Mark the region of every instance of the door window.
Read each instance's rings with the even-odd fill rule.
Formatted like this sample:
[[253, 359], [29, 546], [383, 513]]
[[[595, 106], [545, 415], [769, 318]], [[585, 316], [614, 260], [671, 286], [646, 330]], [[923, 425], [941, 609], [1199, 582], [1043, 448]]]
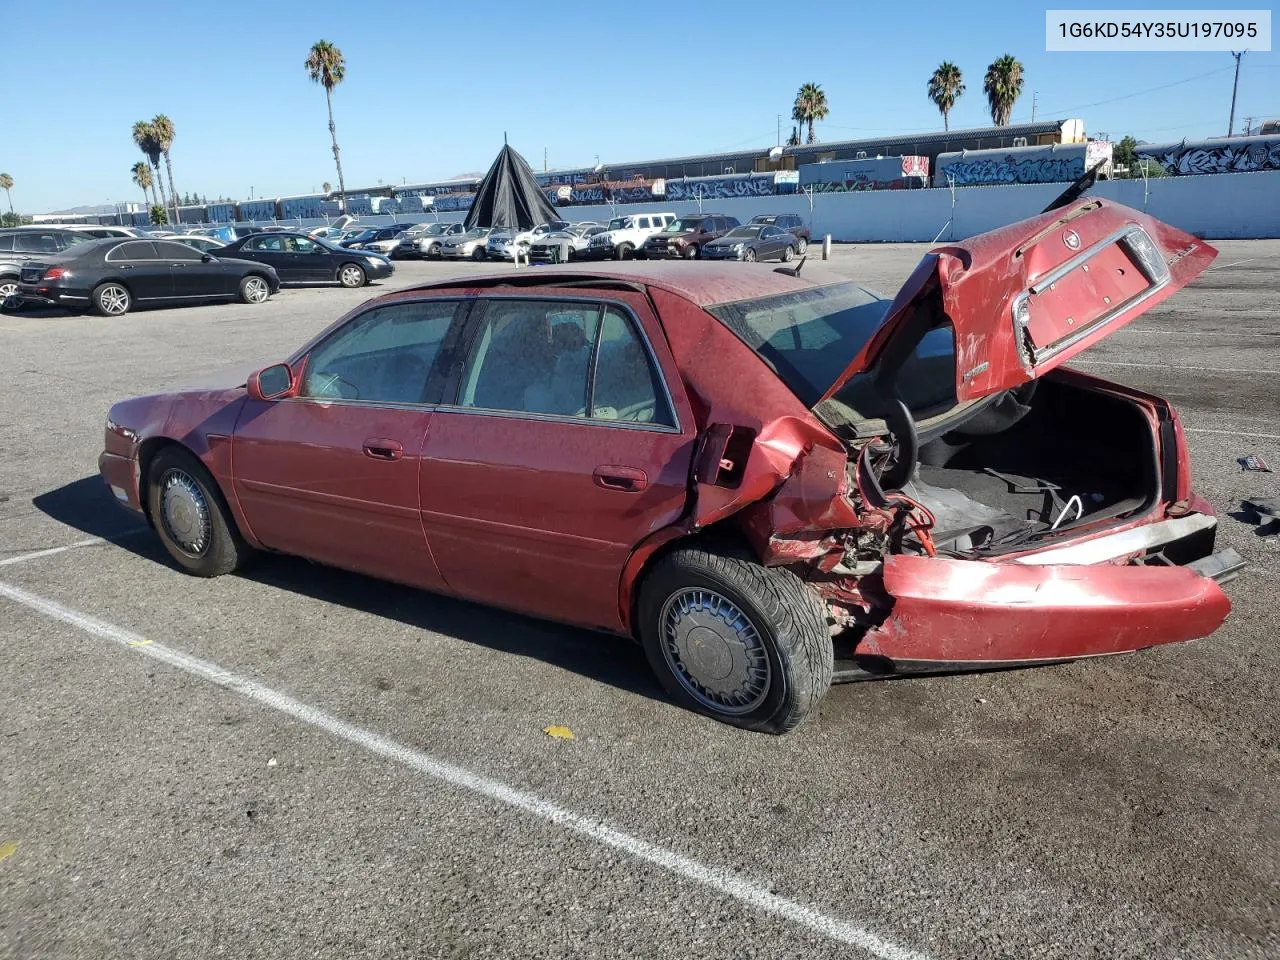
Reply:
[[306, 360], [304, 380], [299, 395], [308, 398], [415, 404], [427, 402], [427, 385], [429, 376], [457, 308], [457, 301], [419, 301], [392, 305], [371, 310], [353, 319], [315, 349]]
[[310, 254], [314, 252], [319, 245], [313, 241], [309, 239], [297, 237], [288, 238], [290, 251], [301, 254]]
[[184, 262], [197, 262], [202, 260], [202, 254], [197, 250], [183, 243], [171, 242], [155, 242], [155, 246], [162, 259]]
[[266, 252], [285, 252], [284, 238], [275, 235], [263, 234], [265, 235], [254, 236], [245, 242], [244, 249], [253, 251]]
[[662, 387], [643, 343], [627, 316], [615, 306], [577, 302], [531, 301], [492, 301], [487, 308], [463, 372], [459, 403], [465, 406], [534, 414], [673, 425], [673, 420]]
[[154, 243], [150, 241], [134, 241], [122, 244], [110, 251], [106, 259], [112, 261], [131, 261], [154, 260], [159, 259]]
[[0, 252], [9, 252], [13, 250], [14, 239], [12, 235], [6, 235], [4, 236], [0, 236]]
[[53, 253], [61, 251], [64, 247], [54, 235], [34, 232], [17, 234], [15, 242], [15, 249], [20, 252], [43, 253]]

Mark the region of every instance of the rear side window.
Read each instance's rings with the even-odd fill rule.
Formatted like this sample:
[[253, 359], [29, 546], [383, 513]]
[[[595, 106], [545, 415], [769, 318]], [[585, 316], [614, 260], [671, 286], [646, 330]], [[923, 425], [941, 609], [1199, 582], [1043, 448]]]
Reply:
[[649, 229], [651, 225], [649, 217], [640, 217], [637, 221], [637, 227], [641, 229]]
[[106, 258], [111, 261], [140, 260], [152, 260], [159, 259], [159, 255], [155, 249], [155, 244], [150, 241], [134, 241], [119, 245], [110, 251]]
[[577, 302], [533, 301], [491, 301], [477, 331], [461, 378], [458, 405], [533, 414], [672, 425], [673, 419], [653, 363], [629, 317], [616, 306]]
[[186, 244], [175, 242], [155, 242], [155, 246], [160, 257], [167, 260], [189, 262], [202, 260], [201, 252]]
[[0, 252], [11, 252], [14, 248], [14, 239], [12, 235], [0, 236]]
[[14, 243], [14, 249], [19, 252], [42, 253], [57, 253], [68, 245], [53, 234], [31, 232], [16, 235]]
[[426, 402], [428, 379], [457, 309], [456, 301], [426, 301], [391, 305], [371, 310], [355, 318], [317, 347], [307, 358], [300, 396], [318, 399], [336, 399], [388, 403], [416, 404]]

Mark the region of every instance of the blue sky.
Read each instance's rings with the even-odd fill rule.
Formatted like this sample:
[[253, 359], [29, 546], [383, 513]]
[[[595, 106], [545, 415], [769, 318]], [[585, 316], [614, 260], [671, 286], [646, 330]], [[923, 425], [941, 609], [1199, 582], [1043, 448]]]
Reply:
[[[348, 79], [335, 93], [335, 114], [347, 185], [429, 180], [487, 168], [506, 134], [534, 166], [568, 167], [697, 153], [773, 144], [778, 112], [787, 115], [797, 87], [808, 80], [824, 86], [832, 111], [817, 133], [825, 141], [941, 127], [941, 118], [924, 93], [929, 74], [945, 58], [962, 67], [968, 88], [951, 116], [953, 128], [989, 124], [980, 86], [987, 63], [1008, 52], [1026, 66], [1026, 88], [1013, 119], [1029, 119], [1035, 90], [1038, 118], [1083, 116], [1087, 131], [1159, 141], [1224, 134], [1229, 113], [1233, 60], [1227, 53], [1045, 53], [1044, 4], [872, 3], [693, 2], [685, 4], [450, 3], [335, 0], [220, 0], [143, 6], [127, 17], [112, 3], [44, 0], [38, 20], [58, 29], [5, 45], [0, 80], [16, 105], [0, 138], [0, 169], [15, 176], [14, 204], [25, 212], [140, 198], [127, 172], [139, 156], [128, 135], [133, 122], [164, 111], [175, 121], [174, 174], [179, 191], [246, 198], [308, 193], [336, 179], [329, 147], [323, 91], [308, 80], [302, 66], [310, 44], [321, 37], [337, 44], [347, 57]], [[1280, 117], [1280, 54], [1249, 53], [1242, 68], [1237, 116]]]

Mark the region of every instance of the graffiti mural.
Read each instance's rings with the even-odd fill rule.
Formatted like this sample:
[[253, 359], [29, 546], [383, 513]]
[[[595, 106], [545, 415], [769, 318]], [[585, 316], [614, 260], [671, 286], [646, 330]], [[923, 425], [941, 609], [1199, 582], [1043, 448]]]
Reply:
[[940, 154], [935, 165], [934, 186], [944, 187], [952, 183], [957, 186], [1070, 182], [1082, 176], [1088, 166], [1104, 161], [1103, 178], [1109, 176], [1112, 145], [1104, 141], [1092, 141], [1087, 143], [1049, 145], [964, 151]]
[[697, 199], [729, 199], [749, 197], [771, 196], [777, 192], [772, 174], [760, 175], [746, 175], [677, 179], [667, 179], [665, 185], [666, 199], [673, 201], [689, 201]]
[[875, 157], [840, 161], [827, 161], [800, 166], [799, 181], [806, 189], [818, 193], [837, 193], [872, 190], [922, 188], [928, 184], [929, 157], [909, 156]]
[[1158, 162], [1168, 175], [1178, 176], [1280, 170], [1280, 137], [1242, 137], [1227, 139], [1154, 145], [1148, 144], [1139, 145], [1135, 150], [1137, 158]]

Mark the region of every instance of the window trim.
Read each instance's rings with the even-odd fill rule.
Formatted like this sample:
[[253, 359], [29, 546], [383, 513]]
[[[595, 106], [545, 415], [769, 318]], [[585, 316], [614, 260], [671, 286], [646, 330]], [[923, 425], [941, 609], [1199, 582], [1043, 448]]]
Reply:
[[[506, 417], [514, 419], [577, 424], [676, 434], [682, 434], [684, 430], [679, 411], [658, 356], [639, 316], [628, 302], [602, 297], [532, 296], [513, 293], [478, 296], [463, 320], [459, 333], [457, 370], [451, 373], [446, 384], [445, 395], [437, 405], [437, 409], [444, 412]], [[604, 321], [604, 311], [611, 307], [617, 308], [639, 336], [643, 348], [660, 385], [674, 425], [539, 413], [463, 405], [457, 402], [461, 388], [461, 372], [473, 346], [476, 334], [475, 323], [483, 320], [490, 301], [512, 301], [591, 304], [601, 306], [600, 329]], [[598, 329], [588, 371], [587, 403], [591, 403], [594, 390], [595, 361], [600, 339]]]
[[[154, 241], [138, 238], [132, 238], [108, 250], [104, 256], [104, 262], [114, 263], [118, 262], [141, 263], [161, 263], [163, 258], [159, 257]], [[148, 244], [152, 245], [152, 250], [157, 252], [157, 256], [144, 258], [128, 257], [114, 257], [113, 255], [131, 243]]]

